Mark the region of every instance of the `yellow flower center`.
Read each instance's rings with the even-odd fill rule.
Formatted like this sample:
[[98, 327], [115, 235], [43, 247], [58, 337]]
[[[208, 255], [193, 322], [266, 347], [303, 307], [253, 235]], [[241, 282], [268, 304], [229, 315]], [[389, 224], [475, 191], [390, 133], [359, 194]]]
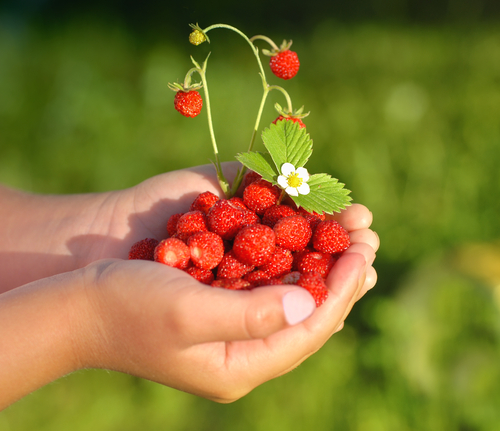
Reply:
[[297, 188], [301, 186], [303, 182], [303, 179], [299, 177], [297, 173], [293, 173], [289, 175], [287, 179], [287, 182], [290, 187]]

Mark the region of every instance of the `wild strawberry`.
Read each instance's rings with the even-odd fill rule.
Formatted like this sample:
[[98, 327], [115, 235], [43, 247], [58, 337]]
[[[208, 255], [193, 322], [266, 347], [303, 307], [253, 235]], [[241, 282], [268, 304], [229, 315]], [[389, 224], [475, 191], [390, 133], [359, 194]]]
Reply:
[[190, 259], [190, 254], [189, 247], [184, 242], [177, 238], [167, 238], [160, 242], [155, 249], [154, 256], [155, 261], [174, 267], [181, 269], [185, 269], [188, 267]]
[[248, 273], [243, 276], [243, 279], [247, 281], [253, 285], [255, 285], [264, 280], [266, 280], [270, 279], [270, 277], [265, 271], [258, 269], [257, 269]]
[[299, 69], [300, 65], [299, 61], [298, 56], [295, 52], [287, 49], [280, 51], [276, 54], [271, 57], [270, 62], [270, 67], [273, 73], [279, 78], [287, 80], [293, 78], [297, 73]]
[[191, 266], [184, 270], [186, 272], [201, 283], [209, 285], [214, 281], [214, 275], [212, 271], [208, 269], [201, 268], [196, 266]]
[[130, 249], [128, 256], [128, 260], [136, 260], [134, 259], [143, 260], [149, 260], [154, 261], [154, 251], [159, 242], [158, 240], [151, 238], [147, 238], [133, 244]]
[[280, 280], [282, 279], [278, 278], [272, 277], [274, 278], [268, 278], [270, 279], [263, 278], [259, 280], [254, 283], [253, 284], [254, 287], [268, 286], [275, 285], [280, 285], [285, 284]]
[[274, 277], [278, 277], [286, 273], [290, 272], [292, 268], [293, 258], [292, 253], [290, 250], [280, 247], [276, 247], [274, 252], [270, 258], [265, 264], [260, 266], [258, 269], [264, 271], [268, 276], [268, 278]]
[[210, 191], [206, 191], [198, 195], [192, 203], [189, 210], [192, 211], [198, 210], [203, 212], [204, 214], [208, 214], [208, 212], [213, 205], [219, 200], [219, 197]]
[[254, 212], [248, 209], [244, 203], [243, 199], [239, 197], [233, 197], [229, 199], [232, 203], [243, 210], [244, 210], [245, 214], [245, 220], [244, 225], [247, 226], [260, 223], [261, 221], [258, 215]]
[[208, 230], [209, 230], [219, 235], [223, 240], [232, 240], [236, 234], [246, 223], [246, 215], [244, 210], [228, 200], [224, 199], [221, 199], [216, 202], [208, 212], [207, 219]]
[[187, 241], [187, 244], [189, 248], [192, 262], [198, 267], [210, 270], [216, 267], [222, 259], [224, 254], [224, 247], [223, 240], [217, 234], [207, 231], [205, 232], [198, 232], [190, 236]]
[[312, 235], [311, 227], [305, 218], [299, 215], [292, 215], [278, 220], [273, 229], [276, 235], [276, 243], [277, 245], [288, 249], [292, 251], [297, 251], [303, 249], [308, 243]]
[[231, 278], [227, 279], [222, 279], [214, 280], [211, 284], [212, 287], [216, 287], [223, 288], [231, 290], [248, 290], [253, 286], [249, 282], [240, 278]]
[[320, 214], [316, 212], [310, 212], [301, 207], [299, 207], [297, 211], [298, 211], [298, 213], [304, 216], [307, 215], [312, 215], [317, 217], [322, 221], [326, 219], [326, 215], [324, 212]]
[[301, 118], [290, 116], [286, 116], [280, 115], [271, 123], [275, 124], [279, 121], [284, 120], [291, 121], [299, 124], [300, 128], [305, 128], [306, 126], [302, 120]]
[[319, 273], [313, 271], [301, 275], [296, 284], [304, 288], [309, 291], [315, 300], [317, 308], [324, 303], [328, 296], [328, 291], [327, 287], [323, 278]]
[[334, 220], [326, 220], [319, 223], [314, 233], [312, 240], [314, 248], [319, 251], [332, 254], [341, 252], [347, 249], [350, 244], [350, 240], [348, 232], [337, 222]]
[[318, 272], [325, 279], [329, 273], [335, 262], [335, 258], [331, 254], [314, 251], [315, 252], [303, 253], [296, 259], [295, 264], [296, 269], [300, 272], [304, 274], [309, 272], [314, 271]]
[[194, 90], [188, 91], [184, 91], [180, 90], [176, 92], [174, 100], [174, 105], [175, 109], [183, 115], [192, 118], [197, 116], [201, 111], [203, 105], [203, 101], [198, 91]]
[[177, 230], [177, 223], [179, 219], [183, 214], [184, 213], [176, 213], [169, 217], [166, 228], [167, 228], [167, 233], [169, 237], [173, 237], [176, 234]]
[[292, 267], [293, 271], [298, 271], [298, 263], [302, 258], [305, 255], [314, 251], [315, 251], [313, 248], [308, 245], [304, 248], [300, 250], [293, 253], [293, 263]]
[[233, 251], [236, 257], [242, 262], [249, 265], [259, 266], [267, 262], [270, 258], [275, 249], [275, 233], [270, 227], [260, 224], [245, 227], [239, 231], [235, 237], [233, 245]]
[[195, 233], [209, 230], [207, 229], [207, 219], [204, 213], [198, 210], [196, 211], [190, 211], [184, 214], [178, 219], [176, 227], [176, 237], [186, 242], [188, 238]]
[[302, 214], [302, 216], [307, 220], [310, 225], [313, 232], [314, 232], [319, 223], [322, 221], [319, 217], [313, 214], [309, 213]]
[[279, 219], [289, 216], [298, 214], [294, 209], [287, 205], [273, 205], [266, 210], [264, 214], [262, 219], [262, 223], [272, 228]]
[[243, 187], [245, 188], [250, 184], [253, 182], [262, 178], [261, 175], [254, 171], [250, 171], [252, 170], [248, 171], [244, 178], [243, 183]]
[[218, 279], [225, 278], [241, 278], [246, 274], [254, 269], [254, 265], [249, 265], [242, 262], [238, 259], [232, 250], [224, 254], [222, 259], [217, 268], [217, 273], [216, 275]]
[[276, 204], [280, 195], [280, 191], [278, 187], [263, 179], [261, 179], [251, 183], [250, 185], [246, 187], [243, 193], [243, 200], [245, 205], [251, 210], [259, 215], [263, 215], [266, 209]]

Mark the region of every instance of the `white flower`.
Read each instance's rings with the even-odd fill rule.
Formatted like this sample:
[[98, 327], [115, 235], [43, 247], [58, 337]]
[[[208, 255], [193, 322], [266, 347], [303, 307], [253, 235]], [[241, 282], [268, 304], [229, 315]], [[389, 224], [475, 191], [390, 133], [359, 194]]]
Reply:
[[306, 168], [300, 167], [296, 169], [292, 164], [287, 162], [282, 165], [281, 169], [282, 175], [278, 176], [277, 181], [280, 187], [282, 187], [288, 195], [293, 196], [297, 196], [300, 194], [305, 195], [310, 192], [310, 188], [307, 182], [309, 179], [309, 174]]

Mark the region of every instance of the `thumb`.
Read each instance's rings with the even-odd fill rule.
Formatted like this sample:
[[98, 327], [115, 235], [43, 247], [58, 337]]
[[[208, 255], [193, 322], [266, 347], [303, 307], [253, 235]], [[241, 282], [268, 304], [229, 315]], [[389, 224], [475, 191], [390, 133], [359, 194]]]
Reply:
[[265, 338], [282, 329], [299, 323], [311, 315], [317, 307], [314, 300], [307, 290], [300, 287], [290, 285], [270, 286], [254, 289], [250, 291], [236, 291], [202, 285], [196, 286], [188, 296], [188, 301], [180, 300], [170, 303], [170, 311], [168, 319], [173, 319], [172, 324], [184, 331], [187, 336], [188, 342], [196, 344], [208, 342], [259, 339]]

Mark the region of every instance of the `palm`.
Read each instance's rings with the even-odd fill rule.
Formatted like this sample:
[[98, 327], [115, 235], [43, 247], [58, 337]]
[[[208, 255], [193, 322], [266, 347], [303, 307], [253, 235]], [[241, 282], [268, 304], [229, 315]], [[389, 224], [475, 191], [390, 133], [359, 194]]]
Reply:
[[[210, 164], [187, 169], [166, 173], [149, 179], [132, 188], [117, 192], [110, 201], [108, 205], [103, 206], [101, 218], [108, 221], [111, 235], [101, 237], [101, 241], [95, 241], [99, 246], [94, 247], [90, 257], [88, 262], [102, 258], [126, 258], [131, 245], [135, 242], [148, 237], [159, 239], [167, 237], [166, 224], [170, 216], [176, 213], [186, 212], [194, 198], [201, 192], [210, 191], [221, 196], [221, 192], [216, 179], [215, 170]], [[228, 178], [232, 178], [236, 172], [239, 164], [233, 163], [227, 163], [224, 167]]]

